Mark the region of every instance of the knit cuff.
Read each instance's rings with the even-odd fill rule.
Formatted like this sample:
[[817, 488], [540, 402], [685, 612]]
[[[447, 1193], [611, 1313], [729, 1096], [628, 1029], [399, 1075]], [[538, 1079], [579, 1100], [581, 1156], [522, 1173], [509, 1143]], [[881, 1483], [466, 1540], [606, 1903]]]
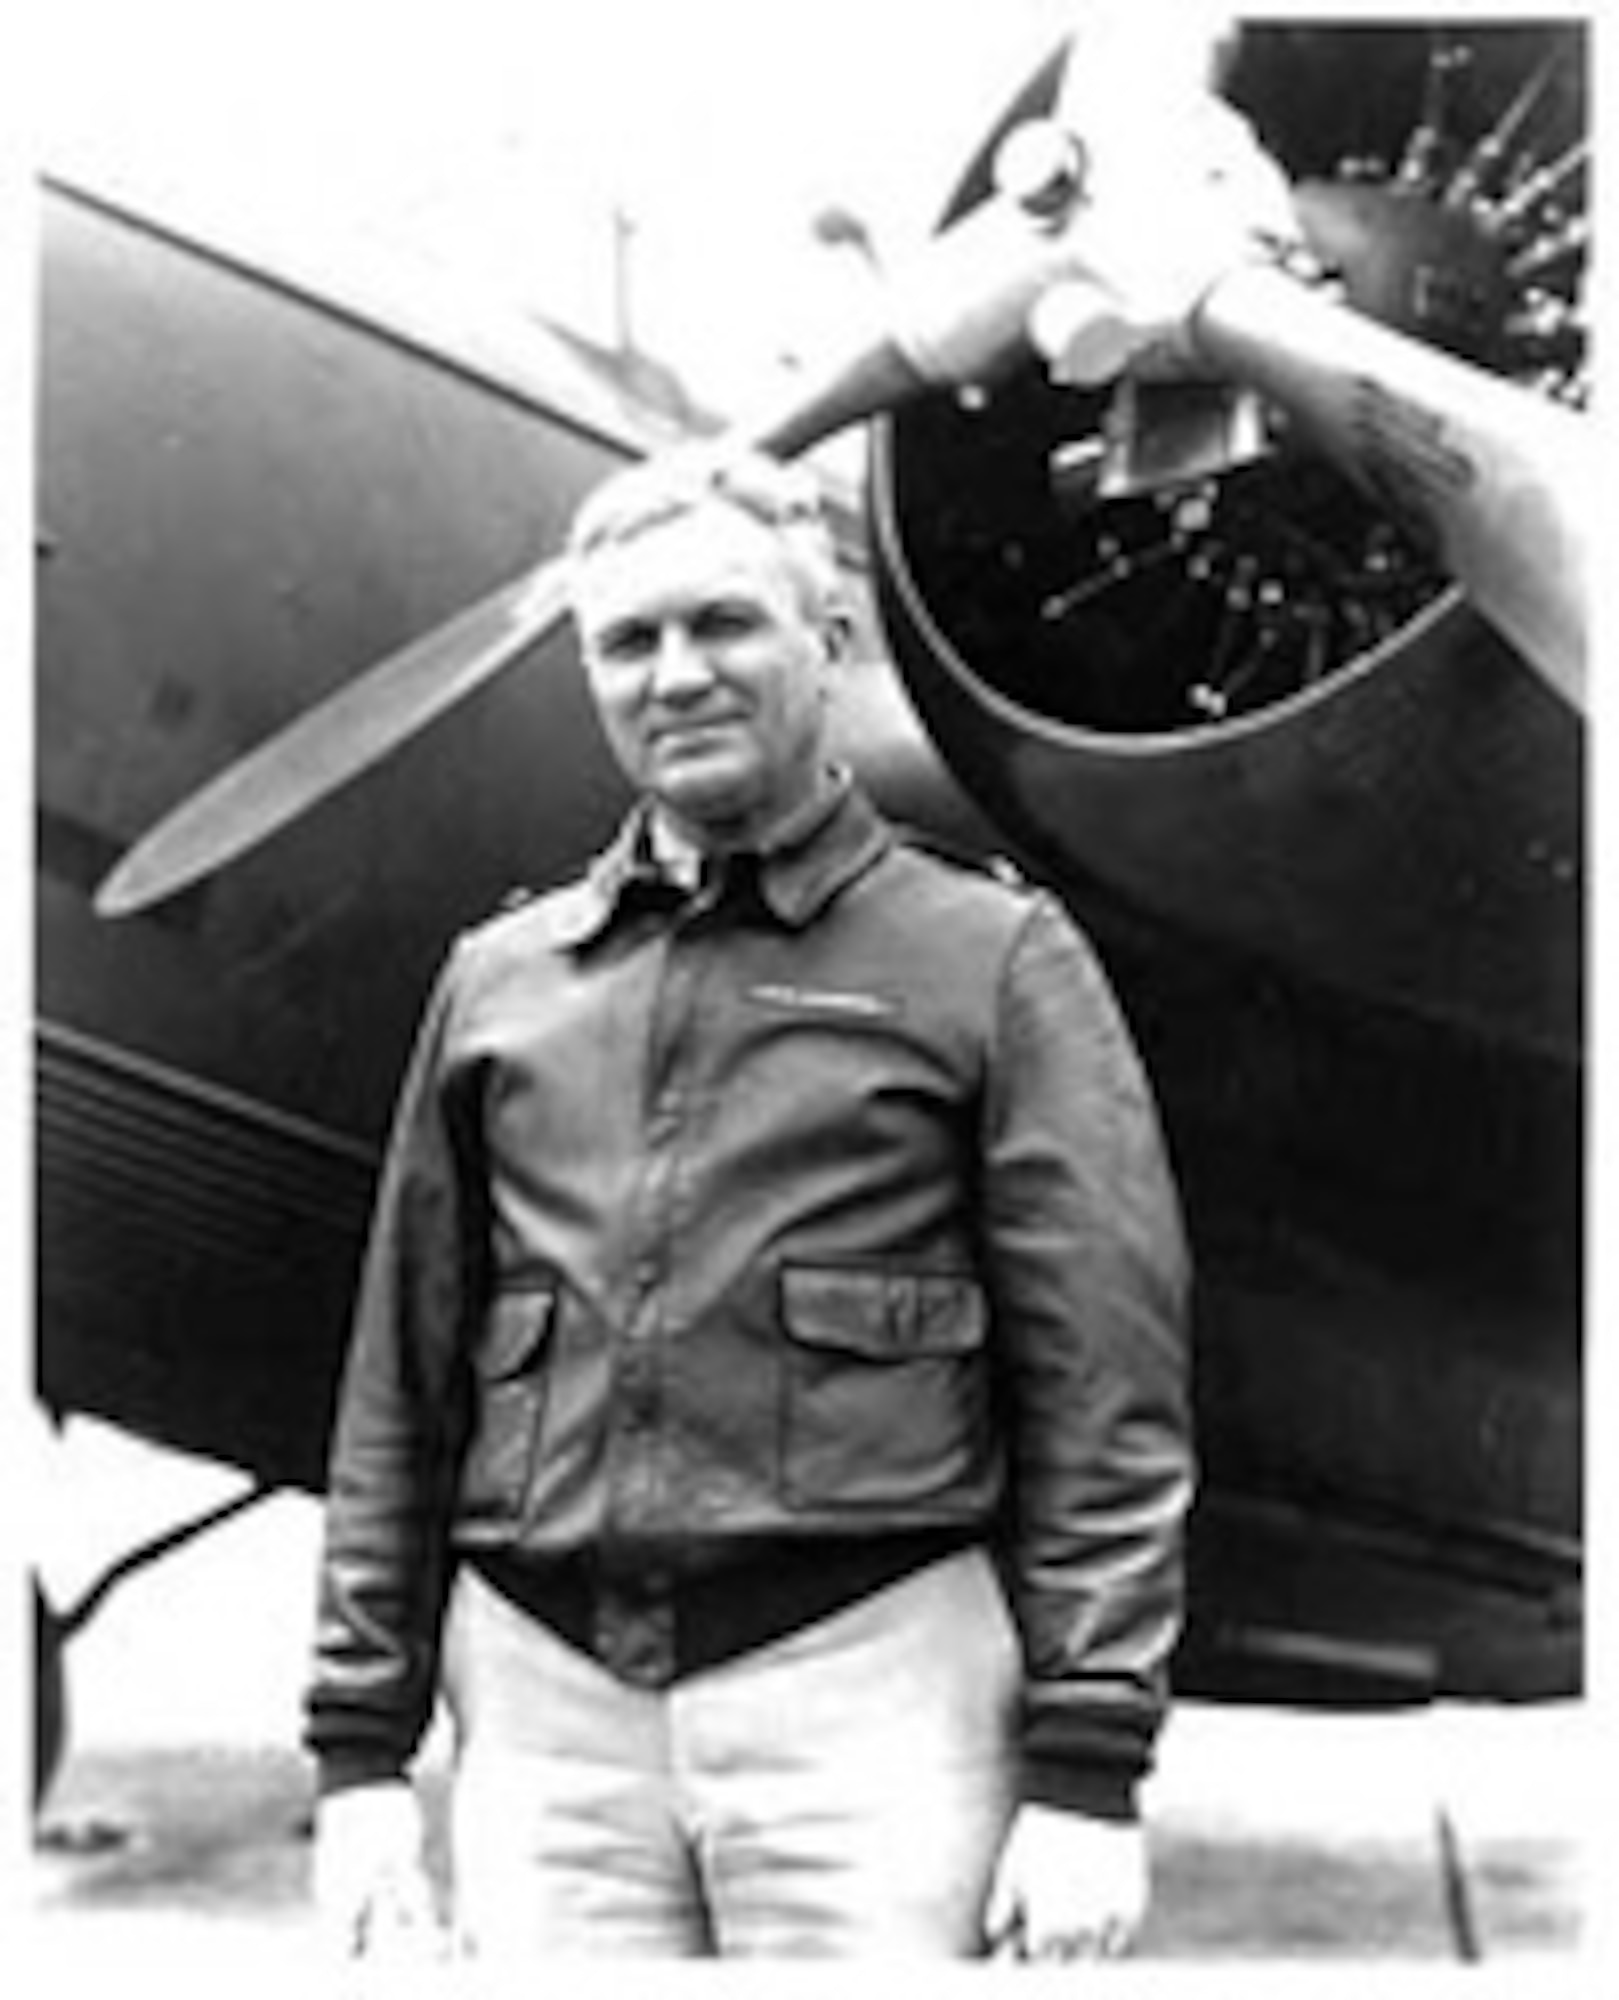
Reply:
[[344, 1748], [322, 1751], [317, 1758], [316, 1783], [317, 1797], [324, 1799], [345, 1791], [386, 1783], [407, 1781], [406, 1768], [397, 1756], [375, 1748]]

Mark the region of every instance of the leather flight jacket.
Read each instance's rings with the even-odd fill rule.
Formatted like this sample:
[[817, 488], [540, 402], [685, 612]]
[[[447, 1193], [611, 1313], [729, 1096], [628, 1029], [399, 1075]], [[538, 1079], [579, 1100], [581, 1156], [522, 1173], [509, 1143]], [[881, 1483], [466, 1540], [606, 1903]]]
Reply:
[[1120, 1013], [1091, 950], [1053, 898], [911, 843], [848, 784], [797, 843], [735, 864], [686, 895], [651, 865], [642, 813], [581, 881], [506, 911], [458, 940], [434, 989], [400, 1099], [380, 1185], [332, 1452], [308, 1745], [373, 1773], [404, 1768], [432, 1712], [444, 1595], [458, 1560], [516, 1564], [541, 1580], [591, 1563], [699, 1584], [778, 1550], [979, 1539], [996, 1549], [1027, 1662], [1023, 1732], [1027, 1794], [1069, 1803], [1126, 1798], [1150, 1760], [1182, 1607], [1182, 1537], [1193, 1474], [1187, 1380], [1185, 1243], [1155, 1111]]

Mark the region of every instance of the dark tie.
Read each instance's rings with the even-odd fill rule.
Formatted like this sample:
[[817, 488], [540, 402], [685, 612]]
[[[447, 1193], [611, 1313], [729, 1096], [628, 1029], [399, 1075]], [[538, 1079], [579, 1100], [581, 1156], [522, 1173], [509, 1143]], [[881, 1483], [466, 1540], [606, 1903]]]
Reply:
[[757, 907], [760, 890], [761, 858], [755, 851], [741, 850], [705, 856], [702, 864], [696, 901], [706, 909], [740, 915]]

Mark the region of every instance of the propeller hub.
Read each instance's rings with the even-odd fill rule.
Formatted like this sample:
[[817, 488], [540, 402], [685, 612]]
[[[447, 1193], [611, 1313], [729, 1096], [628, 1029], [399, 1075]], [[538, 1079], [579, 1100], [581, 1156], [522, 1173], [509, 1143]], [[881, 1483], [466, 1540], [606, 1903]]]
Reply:
[[1009, 132], [996, 151], [992, 173], [997, 192], [1043, 226], [1055, 228], [1065, 221], [1083, 196], [1090, 166], [1084, 145], [1075, 134], [1052, 118], [1031, 118], [1020, 123]]

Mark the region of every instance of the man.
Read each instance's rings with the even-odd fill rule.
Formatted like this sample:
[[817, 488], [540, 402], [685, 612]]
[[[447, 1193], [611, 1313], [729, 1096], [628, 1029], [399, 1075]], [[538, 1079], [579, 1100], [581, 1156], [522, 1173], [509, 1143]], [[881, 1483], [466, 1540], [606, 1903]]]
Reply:
[[850, 633], [832, 543], [808, 475], [761, 457], [691, 449], [628, 471], [587, 501], [572, 536], [572, 603], [604, 732], [639, 798], [618, 839], [582, 881], [506, 912], [458, 941], [429, 1006], [384, 1171], [334, 1445], [308, 1740], [322, 1765], [317, 1870], [323, 1907], [347, 1949], [420, 1908], [419, 1833], [405, 1773], [441, 1685], [455, 1726], [454, 1918], [465, 1949], [485, 1953], [1092, 1955], [1126, 1948], [1146, 1901], [1136, 1784], [1149, 1765], [1181, 1603], [1181, 1529], [1190, 1486], [1181, 1224], [1144, 1078], [1096, 962], [1053, 900], [927, 853], [895, 834], [827, 755], [827, 708]]

